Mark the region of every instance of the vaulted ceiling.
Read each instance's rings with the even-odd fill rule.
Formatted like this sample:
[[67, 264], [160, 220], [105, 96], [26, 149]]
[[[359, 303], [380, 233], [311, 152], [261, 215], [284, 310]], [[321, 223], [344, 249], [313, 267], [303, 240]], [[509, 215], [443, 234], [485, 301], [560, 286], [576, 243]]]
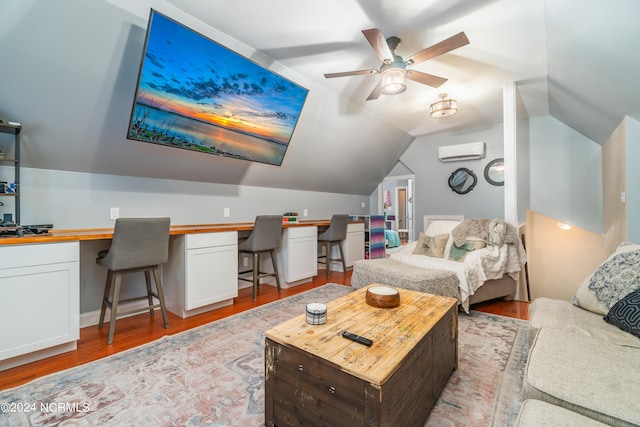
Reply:
[[[264, 53], [414, 136], [426, 135], [452, 129], [502, 122], [502, 86], [514, 82], [519, 86], [521, 113], [531, 117], [550, 114], [601, 145], [625, 115], [640, 112], [640, 88], [635, 81], [640, 72], [640, 57], [637, 53], [637, 42], [640, 38], [640, 2], [633, 0], [616, 0], [609, 2], [594, 0], [334, 0], [307, 2], [291, 0], [234, 0], [233, 7], [218, 7], [216, 3], [203, 0], [168, 0], [180, 9]], [[414, 66], [416, 70], [448, 78], [447, 82], [438, 89], [410, 81], [406, 91], [397, 95], [383, 95], [377, 100], [365, 101], [380, 75], [365, 75], [325, 79], [324, 73], [379, 68], [380, 61], [360, 30], [378, 27], [386, 37], [397, 36], [402, 40], [395, 52], [405, 58], [461, 31], [465, 32], [470, 41], [468, 45]], [[459, 114], [445, 119], [429, 119], [429, 105], [438, 99], [439, 93], [446, 93], [459, 102]]]

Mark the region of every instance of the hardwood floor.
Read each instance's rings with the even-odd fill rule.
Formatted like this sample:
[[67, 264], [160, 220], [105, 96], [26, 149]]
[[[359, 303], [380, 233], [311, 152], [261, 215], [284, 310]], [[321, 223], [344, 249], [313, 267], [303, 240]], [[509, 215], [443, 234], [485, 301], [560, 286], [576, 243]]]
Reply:
[[[325, 278], [325, 270], [320, 270], [318, 275], [310, 282], [287, 289], [278, 294], [274, 286], [261, 286], [256, 303], [252, 301], [252, 288], [245, 288], [240, 290], [232, 305], [185, 319], [169, 313], [169, 329], [164, 329], [161, 315], [157, 314], [153, 317], [143, 314], [118, 320], [113, 345], [107, 345], [108, 325], [101, 330], [94, 326], [82, 328], [76, 350], [1, 372], [0, 377], [0, 390], [16, 387], [37, 378], [112, 355], [158, 339], [165, 335], [172, 335], [234, 314], [329, 283], [336, 283], [350, 286], [351, 273], [331, 272], [329, 278]], [[521, 319], [528, 320], [528, 302], [496, 300], [475, 305], [471, 309]]]

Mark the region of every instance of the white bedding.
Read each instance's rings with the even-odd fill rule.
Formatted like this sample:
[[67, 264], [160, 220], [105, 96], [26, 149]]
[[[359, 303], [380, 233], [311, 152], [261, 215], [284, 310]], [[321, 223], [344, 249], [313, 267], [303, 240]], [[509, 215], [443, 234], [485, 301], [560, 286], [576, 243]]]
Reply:
[[490, 246], [468, 253], [463, 263], [443, 258], [438, 258], [421, 255], [413, 254], [417, 242], [411, 242], [400, 251], [389, 256], [396, 261], [411, 265], [425, 268], [447, 270], [456, 273], [459, 281], [461, 304], [464, 310], [468, 313], [469, 305], [469, 298], [486, 280], [498, 279], [507, 274], [518, 282], [521, 269], [526, 261], [526, 254], [520, 241], [517, 245], [507, 244], [500, 246]]

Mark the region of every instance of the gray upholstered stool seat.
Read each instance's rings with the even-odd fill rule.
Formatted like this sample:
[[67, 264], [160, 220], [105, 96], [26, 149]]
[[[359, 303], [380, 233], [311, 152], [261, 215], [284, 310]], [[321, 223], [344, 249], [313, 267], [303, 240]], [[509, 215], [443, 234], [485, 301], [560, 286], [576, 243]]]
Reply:
[[[346, 239], [349, 216], [345, 214], [334, 214], [327, 230], [318, 235], [318, 242], [324, 245], [325, 251], [325, 255], [320, 255], [318, 258], [318, 263], [325, 264], [326, 270], [326, 277], [329, 277], [331, 262], [334, 261], [338, 261], [342, 262], [343, 272], [346, 272], [346, 263], [344, 254], [343, 241]], [[338, 245], [339, 248], [340, 258], [332, 258], [331, 253], [333, 245]]]
[[[116, 318], [147, 311], [153, 316], [155, 307], [161, 309], [165, 328], [169, 327], [159, 266], [167, 262], [168, 256], [170, 218], [120, 218], [116, 220], [111, 247], [105, 251], [100, 251], [96, 260], [98, 264], [108, 269], [98, 328], [102, 329], [107, 308], [111, 309], [108, 339], [108, 345], [113, 342]], [[120, 300], [120, 295], [123, 273], [144, 272], [146, 284], [146, 295], [138, 297]], [[120, 304], [140, 300], [148, 300], [148, 306], [141, 308], [135, 308], [124, 311], [120, 309]], [[150, 275], [153, 272], [157, 292], [152, 291]], [[109, 298], [113, 287], [113, 298]], [[154, 298], [158, 299], [158, 303], [154, 303]]]
[[607, 425], [564, 408], [541, 401], [528, 399], [523, 402], [514, 427], [568, 427], [572, 426], [587, 427], [603, 427]]
[[[258, 288], [260, 279], [265, 277], [274, 276], [276, 281], [278, 292], [281, 291], [280, 281], [276, 259], [275, 250], [279, 248], [281, 243], [282, 225], [283, 220], [282, 216], [276, 215], [263, 215], [256, 217], [253, 229], [248, 239], [242, 242], [238, 245], [239, 257], [241, 258], [243, 254], [251, 254], [253, 258], [251, 269], [239, 272], [238, 279], [252, 282], [253, 286], [253, 301], [256, 301]], [[260, 254], [269, 254], [272, 262], [273, 272], [264, 272], [260, 271]], [[251, 279], [240, 276], [248, 273], [252, 273]], [[243, 265], [240, 261], [238, 265]]]

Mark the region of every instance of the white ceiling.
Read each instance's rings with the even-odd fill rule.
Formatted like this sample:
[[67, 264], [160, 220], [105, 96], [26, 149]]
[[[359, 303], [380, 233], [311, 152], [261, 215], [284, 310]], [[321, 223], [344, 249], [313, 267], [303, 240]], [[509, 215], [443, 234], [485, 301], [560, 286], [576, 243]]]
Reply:
[[[416, 137], [454, 129], [502, 122], [502, 85], [516, 83], [519, 89], [519, 113], [532, 117], [550, 114], [602, 145], [624, 115], [640, 113], [639, 89], [634, 80], [640, 69], [640, 56], [635, 45], [640, 38], [637, 22], [640, 17], [640, 2], [633, 0], [487, 0], [327, 0], [320, 2], [288, 0], [233, 0], [232, 5], [204, 0], [168, 0], [187, 13], [263, 53]], [[369, 28], [380, 28], [386, 37], [397, 36], [403, 40], [395, 52], [406, 57], [464, 30], [471, 44], [414, 66], [416, 70], [449, 78], [438, 90], [409, 80], [406, 92], [394, 96], [384, 95], [373, 101], [365, 101], [379, 77], [367, 75], [325, 79], [323, 73], [379, 68], [380, 61], [360, 31]], [[428, 117], [429, 106], [443, 91], [459, 102], [459, 114], [448, 118], [434, 119]]]

